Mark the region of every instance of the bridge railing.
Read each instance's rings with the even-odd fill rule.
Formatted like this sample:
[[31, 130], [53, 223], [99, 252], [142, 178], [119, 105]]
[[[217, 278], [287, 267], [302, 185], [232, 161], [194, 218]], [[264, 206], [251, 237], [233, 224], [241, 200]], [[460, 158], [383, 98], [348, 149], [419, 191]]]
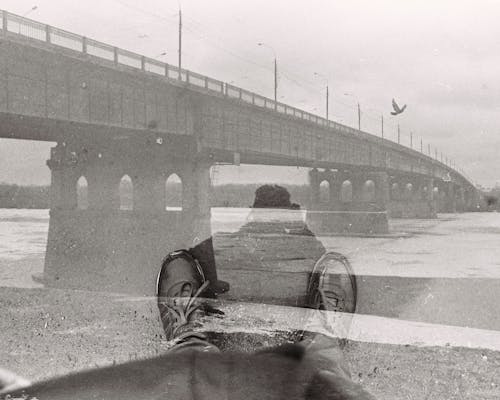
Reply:
[[[327, 119], [318, 116], [283, 103], [278, 102], [255, 93], [207, 76], [188, 70], [169, 64], [126, 50], [97, 41], [14, 14], [8, 12], [0, 9], [3, 35], [12, 34], [36, 40], [101, 59], [114, 64], [135, 69], [162, 76], [167, 79], [241, 101], [253, 105], [317, 124], [343, 133], [377, 141], [398, 151], [402, 145], [398, 145], [393, 142]], [[451, 166], [440, 162], [437, 157], [433, 157], [408, 148], [405, 150], [414, 152], [423, 158], [431, 160], [451, 169]]]

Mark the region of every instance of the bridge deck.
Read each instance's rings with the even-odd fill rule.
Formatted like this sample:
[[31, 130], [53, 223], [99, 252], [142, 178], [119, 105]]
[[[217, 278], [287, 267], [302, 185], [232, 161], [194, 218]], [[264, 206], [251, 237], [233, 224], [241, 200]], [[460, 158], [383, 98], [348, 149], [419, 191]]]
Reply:
[[[346, 168], [352, 166], [434, 176], [443, 179], [449, 175], [459, 183], [469, 184], [462, 173], [429, 156], [381, 138], [317, 116], [282, 103], [278, 103], [259, 95], [188, 70], [179, 70], [173, 66], [28, 19], [2, 11], [2, 29], [0, 59], [1, 70], [0, 79], [4, 86], [0, 96], [1, 137], [61, 141], [68, 136], [62, 130], [72, 131], [61, 121], [68, 121], [73, 126], [87, 126], [79, 131], [103, 131], [103, 126], [110, 129], [102, 136], [105, 140], [147, 133], [165, 138], [173, 135], [192, 136], [200, 150], [211, 153], [214, 161], [231, 162], [235, 153], [239, 153], [242, 162], [287, 165], [318, 166], [328, 168]], [[74, 137], [81, 138], [84, 134], [78, 133]]]

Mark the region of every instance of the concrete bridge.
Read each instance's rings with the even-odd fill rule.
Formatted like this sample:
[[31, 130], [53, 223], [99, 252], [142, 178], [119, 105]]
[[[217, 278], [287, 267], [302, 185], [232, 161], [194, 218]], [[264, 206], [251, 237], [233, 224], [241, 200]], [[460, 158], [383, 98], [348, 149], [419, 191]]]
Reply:
[[[132, 271], [126, 279], [137, 282], [137, 287], [151, 287], [144, 270], [155, 269], [167, 250], [190, 244], [195, 236], [201, 238], [210, 236], [210, 168], [217, 163], [256, 164], [310, 167], [311, 202], [308, 206], [308, 222], [317, 232], [382, 233], [388, 231], [387, 216], [433, 218], [437, 212], [473, 211], [478, 201], [478, 192], [463, 173], [425, 154], [364, 132], [333, 122], [220, 81], [87, 38], [2, 11], [0, 52], [0, 137], [56, 142], [47, 164], [51, 170], [51, 214], [46, 264], [46, 279], [71, 279], [71, 274], [84, 269], [103, 279], [118, 275], [125, 268]], [[165, 180], [174, 173], [181, 178], [183, 185], [182, 211], [165, 211]], [[120, 210], [119, 183], [124, 175], [130, 176], [133, 187], [133, 210]], [[88, 204], [84, 210], [77, 200], [77, 182], [83, 179], [88, 183]], [[321, 195], [321, 185], [328, 186], [328, 196]], [[120, 280], [118, 289], [129, 284]]]

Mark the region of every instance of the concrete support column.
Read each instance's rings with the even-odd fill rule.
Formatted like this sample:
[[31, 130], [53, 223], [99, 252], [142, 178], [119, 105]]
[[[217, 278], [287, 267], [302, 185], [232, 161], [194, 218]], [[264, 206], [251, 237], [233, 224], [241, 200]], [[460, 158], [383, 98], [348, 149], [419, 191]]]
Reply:
[[88, 186], [88, 208], [94, 210], [108, 210], [119, 209], [119, 205], [120, 201], [119, 196], [119, 184], [120, 174], [112, 170], [105, 165], [104, 162], [96, 162], [88, 168], [87, 176]]
[[412, 179], [411, 183], [412, 185], [412, 191], [410, 201], [415, 203], [426, 199], [426, 195], [424, 190], [425, 186], [425, 180], [421, 179]]
[[339, 210], [341, 207], [341, 189], [343, 181], [340, 175], [334, 175], [333, 179], [331, 179], [329, 183], [330, 185], [329, 189], [330, 191], [329, 195], [330, 201], [330, 209], [333, 210]]
[[448, 212], [454, 213], [457, 211], [456, 206], [456, 195], [455, 184], [452, 182], [448, 182], [447, 185], [446, 189], [445, 204], [445, 211]]
[[352, 186], [352, 202], [355, 207], [359, 208], [361, 203], [363, 202], [363, 187], [367, 179], [365, 174], [363, 173], [357, 173], [353, 174], [350, 180], [351, 180]]
[[425, 193], [425, 199], [428, 201], [434, 201], [434, 191], [433, 193], [434, 185], [434, 180], [431, 178], [427, 178], [425, 181], [425, 186], [427, 189]]
[[389, 177], [386, 172], [378, 172], [374, 174], [375, 192], [375, 200], [377, 204], [381, 210], [386, 210], [390, 199], [390, 192]]
[[157, 212], [165, 211], [165, 183], [162, 174], [152, 170], [138, 175], [134, 183], [134, 209], [142, 211]]
[[466, 210], [465, 199], [465, 195], [463, 187], [459, 187], [457, 191], [457, 210], [460, 212], [465, 212]]
[[71, 154], [66, 150], [65, 146], [58, 144], [57, 146], [51, 149], [51, 158], [46, 162], [51, 171], [50, 205], [51, 209], [69, 210], [77, 208], [77, 203], [76, 180], [75, 162], [71, 158]]
[[430, 215], [433, 219], [437, 217], [437, 199], [434, 192], [434, 179], [432, 178], [427, 178], [426, 181], [426, 189], [427, 187], [426, 195], [426, 199], [429, 205], [429, 209]]
[[319, 171], [314, 167], [309, 173], [309, 178], [310, 200], [310, 209], [315, 210], [319, 209], [320, 197], [320, 176]]

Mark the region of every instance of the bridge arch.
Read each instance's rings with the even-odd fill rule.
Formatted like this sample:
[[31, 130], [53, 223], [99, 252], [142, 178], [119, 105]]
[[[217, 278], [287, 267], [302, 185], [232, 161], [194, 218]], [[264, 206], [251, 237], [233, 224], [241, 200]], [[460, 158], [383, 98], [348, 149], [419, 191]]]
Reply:
[[319, 200], [320, 204], [324, 206], [329, 204], [330, 200], [330, 182], [326, 179], [325, 179], [320, 182], [319, 189]]
[[428, 199], [429, 193], [429, 189], [427, 185], [421, 187], [420, 193], [420, 197], [423, 201], [424, 200]]
[[414, 193], [414, 187], [412, 183], [407, 183], [404, 187], [404, 189], [403, 198], [407, 200], [411, 199]]
[[400, 200], [401, 198], [401, 188], [399, 184], [399, 183], [396, 182], [391, 185], [391, 191], [390, 196], [391, 194], [391, 199], [396, 200]]
[[134, 206], [134, 201], [133, 190], [134, 186], [132, 180], [128, 174], [126, 174], [121, 177], [118, 188], [119, 196], [119, 210], [133, 210]]
[[340, 198], [341, 202], [347, 203], [352, 202], [353, 198], [353, 186], [351, 181], [349, 180], [344, 180], [341, 185]]
[[183, 202], [184, 204], [183, 194], [184, 184], [179, 174], [175, 173], [170, 173], [165, 180], [165, 210], [172, 211], [178, 211], [183, 209]]
[[76, 184], [77, 209], [82, 210], [84, 210], [88, 209], [89, 202], [88, 197], [88, 183], [87, 178], [83, 175], [81, 175], [77, 181]]
[[375, 184], [373, 180], [368, 180], [366, 181], [365, 181], [362, 187], [362, 194], [361, 192], [362, 201], [367, 202], [371, 202], [375, 201]]

